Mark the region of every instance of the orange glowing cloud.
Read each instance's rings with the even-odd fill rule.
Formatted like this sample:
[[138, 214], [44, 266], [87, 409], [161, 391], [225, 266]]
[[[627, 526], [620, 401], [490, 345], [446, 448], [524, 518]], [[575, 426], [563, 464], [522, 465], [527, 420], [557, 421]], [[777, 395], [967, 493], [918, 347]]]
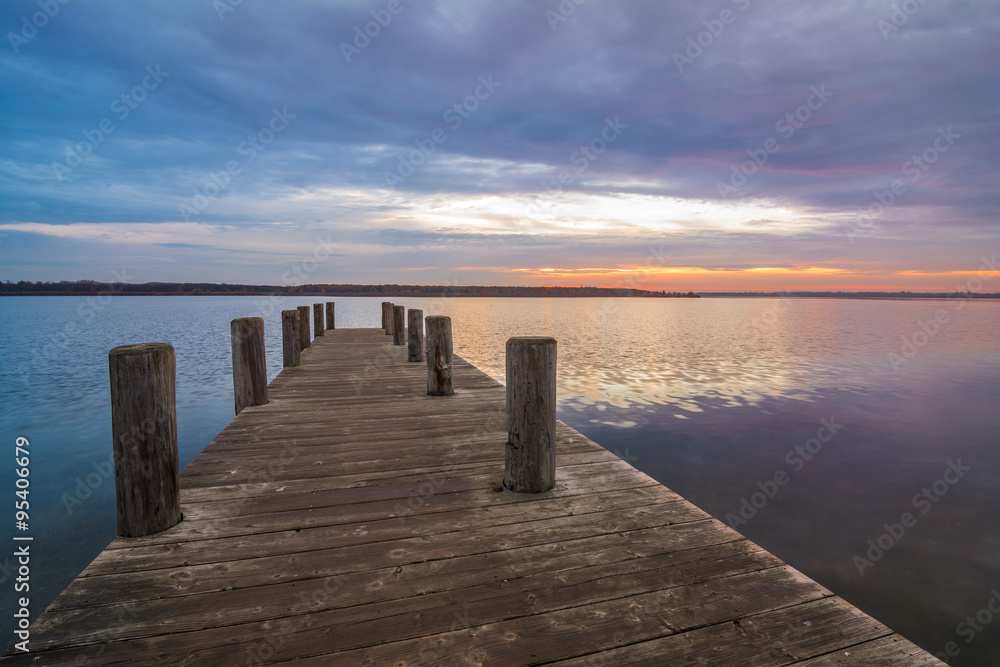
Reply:
[[[745, 267], [665, 267], [621, 266], [617, 267], [522, 267], [516, 268], [490, 267], [486, 270], [498, 274], [517, 275], [519, 284], [540, 284], [569, 286], [588, 285], [674, 291], [739, 291], [748, 290], [771, 291], [934, 291], [949, 292], [969, 290], [991, 289], [990, 280], [998, 272], [991, 267], [962, 271], [870, 270], [851, 268], [820, 266], [777, 267], [773, 266]], [[482, 271], [485, 267], [461, 267], [466, 270]], [[1000, 279], [994, 289], [1000, 290]]]

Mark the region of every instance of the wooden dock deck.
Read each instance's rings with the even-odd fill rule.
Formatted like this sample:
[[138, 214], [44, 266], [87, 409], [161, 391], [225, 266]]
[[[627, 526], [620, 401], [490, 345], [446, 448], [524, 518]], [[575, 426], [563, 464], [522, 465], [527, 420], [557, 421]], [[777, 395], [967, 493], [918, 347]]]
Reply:
[[302, 366], [285, 370], [269, 385], [270, 404], [245, 409], [181, 472], [182, 523], [155, 536], [114, 540], [32, 626], [29, 654], [7, 652], [4, 664], [57, 664], [310, 665], [675, 665], [808, 666], [944, 664], [577, 432], [559, 423], [556, 488], [534, 496], [504, 490], [505, 392], [501, 385], [456, 356], [453, 397], [426, 396], [426, 365], [406, 362], [406, 346], [398, 347], [379, 329], [328, 330], [303, 352]]

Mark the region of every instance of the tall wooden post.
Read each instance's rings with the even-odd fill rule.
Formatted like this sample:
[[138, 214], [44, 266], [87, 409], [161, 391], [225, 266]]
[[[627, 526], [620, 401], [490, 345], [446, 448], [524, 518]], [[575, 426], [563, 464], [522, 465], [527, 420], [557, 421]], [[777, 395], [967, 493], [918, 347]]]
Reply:
[[331, 330], [335, 329], [335, 302], [326, 302], [326, 329]]
[[382, 313], [381, 322], [381, 327], [385, 330], [388, 326], [388, 309], [391, 304], [390, 302], [381, 302]]
[[299, 313], [299, 320], [300, 350], [310, 347], [310, 342], [311, 338], [310, 333], [310, 326], [309, 322], [310, 318], [309, 306], [298, 306], [297, 309]]
[[384, 326], [386, 335], [394, 335], [394, 304], [390, 302], [385, 302], [384, 306], [385, 312], [385, 322]]
[[313, 305], [314, 336], [317, 337], [322, 336], [325, 328], [324, 323], [324, 319], [323, 304], [317, 303]]
[[423, 311], [419, 309], [411, 309], [407, 312], [408, 328], [408, 362], [420, 362], [424, 361], [425, 349], [424, 325], [423, 320]]
[[179, 463], [177, 441], [175, 390], [175, 358], [173, 346], [163, 343], [150, 343], [116, 347], [109, 352], [109, 366], [118, 535], [124, 537], [140, 537], [160, 532], [177, 524], [182, 518], [179, 500]]
[[283, 310], [282, 315], [283, 368], [300, 366], [300, 354], [301, 346], [299, 328], [299, 324], [300, 314], [299, 310]]
[[452, 372], [452, 335], [451, 318], [447, 316], [429, 316], [425, 319], [426, 327], [426, 360], [428, 372], [427, 391], [428, 395], [442, 396], [453, 395]]
[[264, 322], [261, 317], [235, 319], [231, 321], [231, 338], [235, 412], [238, 416], [244, 407], [267, 404], [268, 400], [265, 353]]
[[394, 345], [404, 345], [406, 342], [405, 338], [406, 332], [404, 319], [405, 313], [405, 307], [401, 305], [393, 305], [393, 325]]
[[514, 491], [525, 493], [539, 493], [551, 489], [555, 482], [556, 392], [556, 340], [549, 337], [513, 337], [506, 342], [506, 400], [508, 439], [506, 445], [504, 486]]

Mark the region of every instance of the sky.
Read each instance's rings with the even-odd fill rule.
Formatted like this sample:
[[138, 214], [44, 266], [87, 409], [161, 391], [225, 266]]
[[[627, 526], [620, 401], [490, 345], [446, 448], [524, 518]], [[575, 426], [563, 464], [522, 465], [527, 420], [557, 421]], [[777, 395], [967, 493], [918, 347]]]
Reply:
[[995, 291], [1000, 223], [1000, 2], [909, 0], [898, 2], [720, 0], [712, 2], [379, 0], [374, 2], [4, 0], [0, 10], [0, 280], [178, 281], [265, 284], [340, 283], [466, 285], [590, 285], [675, 290], [832, 290]]

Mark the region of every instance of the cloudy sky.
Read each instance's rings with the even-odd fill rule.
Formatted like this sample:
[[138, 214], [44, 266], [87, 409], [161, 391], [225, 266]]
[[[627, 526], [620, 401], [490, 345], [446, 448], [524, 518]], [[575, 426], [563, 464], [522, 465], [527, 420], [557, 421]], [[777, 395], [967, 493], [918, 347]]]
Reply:
[[0, 280], [115, 280], [123, 271], [130, 281], [200, 281], [268, 284], [345, 283], [633, 285], [658, 289], [878, 289], [951, 290], [966, 283], [1000, 248], [1000, 2], [860, 2], [728, 0], [709, 2], [379, 0], [375, 2], [4, 0], [0, 5]]

